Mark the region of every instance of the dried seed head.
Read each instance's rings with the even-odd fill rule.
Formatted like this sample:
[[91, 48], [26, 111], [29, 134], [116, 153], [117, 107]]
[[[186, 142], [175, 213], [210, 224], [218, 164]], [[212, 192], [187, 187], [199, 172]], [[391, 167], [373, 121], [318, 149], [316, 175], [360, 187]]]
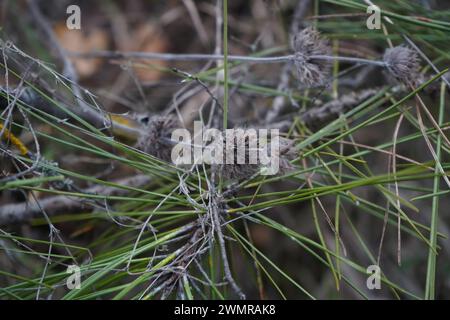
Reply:
[[[231, 144], [224, 144], [224, 155], [231, 150], [234, 155], [234, 164], [223, 164], [218, 166], [218, 170], [222, 177], [223, 177], [227, 180], [236, 180], [238, 181], [252, 177], [259, 172], [262, 166], [258, 155], [257, 164], [250, 164], [250, 151], [253, 147], [258, 148], [262, 147], [256, 137], [248, 137], [235, 137]], [[271, 154], [270, 157], [278, 157], [279, 165], [279, 170], [278, 174], [283, 174], [294, 169], [293, 165], [289, 162], [298, 156], [298, 152], [294, 146], [294, 141], [286, 138], [279, 137], [279, 154]], [[237, 161], [238, 147], [240, 145], [245, 145], [245, 163], [240, 165]], [[250, 139], [255, 139], [255, 141], [250, 141]]]
[[137, 140], [136, 148], [167, 162], [171, 162], [171, 157], [172, 145], [169, 141], [171, 137], [173, 130], [179, 128], [179, 122], [177, 118], [169, 116], [153, 116], [148, 119], [148, 123], [145, 127], [145, 133]]
[[243, 164], [224, 164], [219, 167], [220, 173], [225, 179], [226, 180], [234, 180], [238, 181], [249, 178], [259, 171], [259, 165]]
[[387, 49], [384, 54], [383, 59], [388, 69], [392, 76], [400, 82], [404, 84], [409, 84], [416, 85], [419, 78], [419, 68], [420, 70], [419, 57], [415, 51], [405, 46], [399, 46]]
[[[260, 164], [250, 164], [250, 157], [249, 148], [256, 143], [256, 147], [258, 147], [258, 143], [256, 137], [249, 137], [251, 136], [244, 137], [237, 135], [233, 137], [233, 141], [226, 141], [225, 135], [224, 138], [225, 142], [223, 146], [223, 152], [224, 158], [230, 151], [233, 155], [233, 159], [232, 164], [222, 164], [218, 166], [219, 172], [226, 180], [238, 180], [247, 179], [258, 172], [260, 168]], [[245, 163], [241, 164], [238, 163], [238, 157], [239, 147], [237, 146], [243, 147], [241, 146], [245, 145], [245, 156], [244, 154]], [[256, 139], [251, 144], [249, 139]]]
[[322, 39], [319, 32], [310, 27], [304, 29], [292, 37], [292, 47], [295, 53], [295, 59], [294, 61], [299, 81], [304, 85], [309, 86], [313, 86], [322, 85], [326, 80], [330, 71], [330, 62], [326, 60], [309, 58], [314, 55], [331, 55], [331, 49], [327, 40], [326, 39]]

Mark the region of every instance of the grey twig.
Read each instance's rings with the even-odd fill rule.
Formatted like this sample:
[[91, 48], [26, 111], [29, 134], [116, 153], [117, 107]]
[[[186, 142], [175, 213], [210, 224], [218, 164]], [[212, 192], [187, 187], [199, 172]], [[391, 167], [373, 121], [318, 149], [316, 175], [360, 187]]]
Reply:
[[[56, 215], [62, 212], [66, 213], [77, 212], [89, 207], [88, 203], [83, 202], [78, 198], [59, 195], [45, 198], [39, 200], [39, 205], [35, 202], [31, 203], [26, 202], [14, 204], [7, 204], [0, 207], [0, 225], [5, 225], [9, 224], [26, 222], [33, 218], [38, 217], [43, 209], [50, 216]], [[98, 185], [85, 189], [84, 192], [88, 194], [100, 194], [106, 196], [118, 196], [126, 194], [130, 191], [126, 188], [121, 188], [109, 186]], [[150, 177], [143, 175], [137, 175], [115, 181], [115, 183], [119, 185], [137, 187], [150, 183]]]
[[236, 293], [242, 299], [247, 298], [235, 281], [231, 273], [230, 265], [229, 264], [225, 245], [225, 241], [224, 236], [222, 231], [221, 214], [220, 205], [217, 199], [218, 195], [214, 193], [214, 194], [210, 195], [210, 202], [209, 206], [210, 212], [214, 224], [214, 228], [218, 238], [218, 241], [222, 258], [223, 267], [226, 279]]
[[[224, 56], [220, 54], [184, 54], [168, 53], [146, 52], [138, 52], [132, 51], [128, 52], [110, 51], [99, 50], [85, 53], [75, 52], [68, 52], [69, 55], [79, 58], [97, 58], [120, 59], [132, 59], [155, 60], [178, 61], [194, 61], [217, 60], [223, 60]], [[265, 57], [233, 55], [228, 55], [228, 60], [231, 61], [257, 63], [277, 63], [292, 62], [300, 58], [295, 53], [290, 55]], [[316, 60], [333, 61], [338, 60], [338, 61], [354, 63], [374, 65], [384, 67], [386, 64], [382, 61], [352, 57], [338, 56], [316, 55], [310, 55], [307, 59]]]

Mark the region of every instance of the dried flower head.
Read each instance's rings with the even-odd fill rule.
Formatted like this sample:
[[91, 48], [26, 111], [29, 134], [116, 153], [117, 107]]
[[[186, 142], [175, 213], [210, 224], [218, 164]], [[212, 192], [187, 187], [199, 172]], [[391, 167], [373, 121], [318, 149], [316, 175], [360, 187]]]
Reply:
[[[238, 181], [252, 177], [259, 172], [262, 166], [259, 157], [256, 164], [250, 163], [250, 150], [253, 148], [262, 148], [257, 138], [248, 136], [244, 137], [239, 136], [234, 139], [231, 144], [224, 144], [224, 155], [230, 150], [234, 156], [233, 164], [223, 164], [218, 166], [219, 172], [220, 175], [227, 180], [236, 180]], [[278, 157], [279, 165], [279, 169], [278, 174], [283, 174], [290, 171], [295, 167], [289, 162], [298, 156], [298, 152], [294, 146], [294, 141], [286, 138], [279, 137], [279, 154], [271, 154], [270, 157]], [[245, 163], [239, 164], [237, 160], [238, 156], [239, 145], [245, 145]], [[254, 141], [250, 141], [250, 139], [255, 139]]]
[[[254, 145], [258, 146], [256, 137], [252, 137], [248, 136], [244, 137], [237, 135], [230, 141], [226, 141], [223, 146], [223, 155], [226, 156], [230, 151], [233, 156], [233, 160], [231, 164], [222, 164], [218, 166], [219, 172], [221, 176], [227, 180], [238, 180], [247, 179], [258, 172], [260, 168], [260, 164], [250, 164], [250, 147]], [[245, 162], [241, 164], [238, 161], [238, 146], [242, 146], [245, 145], [245, 154], [244, 156]], [[255, 139], [255, 141], [250, 141], [250, 139]], [[224, 137], [225, 142], [226, 137]]]
[[294, 61], [299, 81], [304, 85], [308, 86], [319, 85], [323, 84], [326, 80], [330, 71], [331, 63], [327, 60], [310, 58], [311, 56], [318, 55], [331, 55], [331, 49], [327, 40], [320, 37], [320, 32], [319, 32], [310, 27], [307, 27], [292, 37], [292, 47], [295, 53], [295, 57]]
[[250, 178], [251, 177], [256, 173], [259, 171], [259, 165], [243, 164], [224, 164], [219, 167], [220, 173], [225, 180], [234, 180], [238, 181]]
[[145, 127], [145, 134], [141, 135], [137, 141], [136, 148], [167, 162], [171, 162], [171, 153], [173, 145], [168, 141], [170, 141], [173, 130], [179, 128], [179, 122], [177, 118], [170, 116], [153, 116], [148, 119], [147, 125]]
[[386, 64], [387, 68], [393, 77], [403, 84], [409, 84], [416, 85], [419, 78], [419, 68], [420, 70], [419, 58], [416, 52], [410, 48], [403, 46], [398, 46], [396, 47], [387, 49], [383, 57], [383, 60]]

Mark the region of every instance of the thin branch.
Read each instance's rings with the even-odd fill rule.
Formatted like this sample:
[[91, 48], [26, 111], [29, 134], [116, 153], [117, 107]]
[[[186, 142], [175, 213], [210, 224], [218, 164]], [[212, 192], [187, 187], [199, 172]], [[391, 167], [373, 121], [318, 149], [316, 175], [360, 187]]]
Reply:
[[[65, 213], [77, 212], [81, 210], [89, 208], [88, 203], [82, 202], [79, 198], [60, 195], [45, 198], [39, 200], [39, 204], [26, 202], [15, 204], [7, 204], [0, 207], [0, 225], [2, 225], [26, 222], [38, 216], [44, 209], [50, 217], [64, 212]], [[98, 194], [106, 196], [118, 196], [126, 194], [130, 191], [129, 190], [116, 187], [97, 185], [83, 190], [84, 193], [89, 194]], [[151, 181], [149, 176], [143, 175], [138, 175], [136, 176], [128, 177], [123, 179], [117, 180], [114, 183], [125, 186], [139, 187], [147, 184]]]
[[[218, 54], [184, 54], [168, 53], [146, 52], [141, 52], [131, 51], [127, 52], [98, 50], [85, 53], [81, 52], [67, 52], [70, 56], [89, 59], [94, 58], [121, 59], [163, 60], [168, 61], [194, 61], [217, 60], [224, 60], [224, 55]], [[290, 55], [265, 57], [234, 55], [228, 55], [228, 61], [246, 62], [263, 64], [268, 63], [279, 63], [292, 62], [300, 58], [295, 54]], [[339, 56], [315, 55], [310, 55], [307, 59], [314, 60], [335, 61], [335, 60], [352, 63], [373, 65], [383, 67], [387, 66], [384, 61], [366, 59], [353, 57]]]

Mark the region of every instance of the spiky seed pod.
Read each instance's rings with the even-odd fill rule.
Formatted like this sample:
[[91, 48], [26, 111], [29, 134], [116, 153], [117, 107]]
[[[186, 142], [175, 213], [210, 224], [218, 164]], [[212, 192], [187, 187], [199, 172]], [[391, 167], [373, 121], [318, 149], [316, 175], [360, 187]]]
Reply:
[[313, 86], [322, 85], [327, 80], [330, 70], [331, 63], [327, 60], [309, 58], [314, 55], [331, 55], [331, 48], [328, 41], [322, 38], [319, 32], [310, 27], [307, 27], [292, 37], [292, 47], [295, 53], [294, 63], [296, 68], [296, 73], [301, 84], [308, 86]]
[[398, 46], [393, 48], [389, 48], [384, 52], [383, 60], [386, 64], [387, 68], [393, 77], [400, 82], [407, 85], [409, 84], [416, 85], [418, 81], [420, 73], [419, 72], [420, 67], [419, 58], [416, 52], [412, 49], [405, 46]]
[[259, 171], [259, 165], [243, 164], [223, 164], [222, 166], [221, 164], [219, 169], [222, 176], [223, 177], [227, 180], [234, 180], [238, 181], [249, 178]]
[[[234, 164], [223, 164], [218, 166], [219, 172], [225, 180], [236, 180], [238, 181], [249, 178], [259, 172], [262, 163], [250, 164], [250, 156], [249, 152], [252, 145], [249, 140], [250, 138], [235, 137], [231, 144], [228, 145], [224, 144], [224, 157], [231, 147], [231, 149], [234, 155]], [[279, 155], [270, 155], [273, 156], [278, 156], [279, 164], [279, 170], [278, 174], [283, 174], [294, 169], [293, 165], [289, 161], [294, 159], [298, 156], [298, 152], [294, 147], [294, 141], [279, 136]], [[237, 164], [238, 145], [241, 145], [245, 143], [245, 164]], [[258, 140], [256, 140], [256, 147], [259, 148]], [[258, 157], [258, 162], [259, 161], [259, 154]]]
[[[249, 178], [253, 175], [258, 172], [260, 168], [260, 164], [250, 164], [249, 146], [253, 144], [249, 142], [250, 137], [244, 138], [233, 136], [233, 141], [226, 141], [226, 137], [224, 137], [223, 155], [225, 160], [227, 153], [231, 151], [233, 155], [233, 164], [226, 164], [226, 163], [218, 165], [219, 173], [227, 180], [234, 180], [238, 181]], [[243, 146], [241, 145], [245, 144], [245, 163], [239, 165], [237, 161], [238, 157], [238, 146]]]
[[137, 141], [136, 148], [167, 162], [171, 162], [171, 153], [173, 145], [169, 141], [174, 130], [180, 127], [178, 119], [171, 116], [153, 116], [148, 119], [147, 125], [145, 127], [145, 134], [141, 135]]

